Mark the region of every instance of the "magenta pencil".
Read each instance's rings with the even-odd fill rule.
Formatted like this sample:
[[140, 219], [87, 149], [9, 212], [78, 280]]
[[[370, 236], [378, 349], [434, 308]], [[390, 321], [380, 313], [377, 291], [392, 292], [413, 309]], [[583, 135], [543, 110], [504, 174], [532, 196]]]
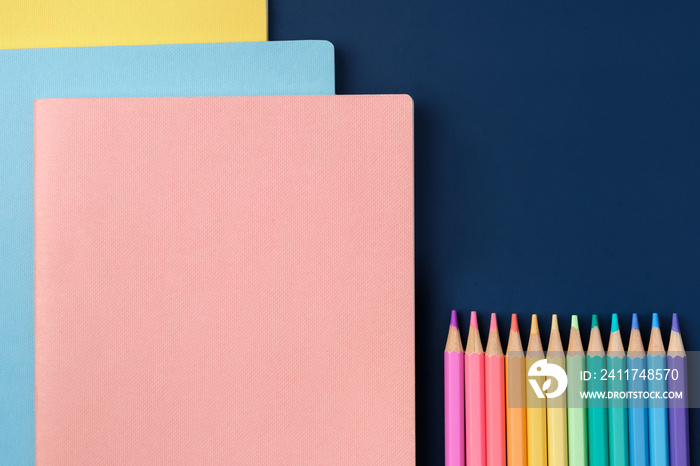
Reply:
[[464, 466], [465, 460], [465, 433], [464, 358], [456, 311], [453, 310], [444, 354], [444, 385], [445, 419], [445, 466]]
[[484, 354], [476, 319], [476, 312], [471, 312], [470, 325], [465, 352], [465, 402], [466, 420], [465, 424], [466, 440], [466, 466], [486, 466], [485, 406], [484, 377]]

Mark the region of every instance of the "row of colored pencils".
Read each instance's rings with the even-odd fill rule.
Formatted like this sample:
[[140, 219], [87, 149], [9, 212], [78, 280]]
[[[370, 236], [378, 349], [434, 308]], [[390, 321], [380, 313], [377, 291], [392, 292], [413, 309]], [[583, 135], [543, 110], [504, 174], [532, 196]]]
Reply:
[[[523, 351], [516, 313], [512, 315], [507, 351], [503, 354], [495, 314], [491, 315], [490, 327], [485, 352], [482, 346], [475, 312], [472, 312], [466, 346], [463, 350], [456, 310], [452, 312], [444, 359], [445, 368], [445, 465], [453, 466], [473, 466], [677, 466], [689, 466], [687, 364], [677, 316], [673, 313], [672, 328], [667, 354], [660, 331], [658, 315], [654, 313], [648, 351], [644, 349], [637, 316], [633, 314], [629, 345], [626, 354], [620, 333], [617, 314], [613, 314], [607, 354], [602, 341], [597, 315], [593, 315], [587, 353], [582, 343], [577, 316], [572, 316], [568, 350], [564, 352], [557, 316], [553, 314], [549, 345], [545, 355], [539, 332], [537, 316], [533, 314], [527, 351]], [[682, 392], [682, 398], [659, 398], [640, 396], [644, 394]], [[559, 385], [568, 382], [567, 389], [557, 396]]]

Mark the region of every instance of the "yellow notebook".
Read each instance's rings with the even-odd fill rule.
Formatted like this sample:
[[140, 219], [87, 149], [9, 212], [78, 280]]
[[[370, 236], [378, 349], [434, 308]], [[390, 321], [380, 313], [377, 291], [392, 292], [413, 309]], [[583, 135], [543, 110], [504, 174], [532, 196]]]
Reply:
[[267, 41], [267, 4], [264, 0], [34, 0], [3, 2], [0, 12], [0, 49], [128, 45], [140, 45], [186, 43], [239, 42]]

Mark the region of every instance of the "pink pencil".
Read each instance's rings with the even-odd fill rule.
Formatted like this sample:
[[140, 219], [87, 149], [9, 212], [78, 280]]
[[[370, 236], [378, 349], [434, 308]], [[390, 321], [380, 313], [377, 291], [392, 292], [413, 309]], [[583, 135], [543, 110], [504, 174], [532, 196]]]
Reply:
[[445, 419], [445, 466], [464, 466], [465, 460], [465, 444], [464, 373], [464, 359], [460, 333], [457, 320], [457, 313], [453, 309], [444, 355], [444, 385]]
[[485, 406], [484, 379], [484, 354], [476, 319], [476, 312], [471, 312], [470, 325], [465, 352], [465, 397], [466, 419], [466, 466], [486, 466]]
[[487, 466], [506, 466], [506, 448], [505, 409], [505, 396], [504, 357], [497, 326], [496, 314], [492, 313], [489, 333], [485, 355], [485, 402], [486, 424], [486, 454]]

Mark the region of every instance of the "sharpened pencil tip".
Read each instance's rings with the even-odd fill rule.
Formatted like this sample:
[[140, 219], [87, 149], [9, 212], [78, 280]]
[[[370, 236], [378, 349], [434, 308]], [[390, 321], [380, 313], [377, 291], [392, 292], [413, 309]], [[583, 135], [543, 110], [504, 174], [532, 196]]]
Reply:
[[680, 333], [680, 329], [679, 324], [678, 317], [677, 313], [673, 313], [672, 318], [672, 331], [679, 333]]
[[578, 329], [579, 327], [578, 316], [576, 315], [572, 315], [571, 322], [572, 329], [573, 328]]
[[531, 324], [531, 334], [538, 334], [539, 332], [537, 315], [535, 314], [532, 315]]
[[497, 321], [496, 314], [494, 313], [491, 314], [490, 331], [494, 331], [497, 330]]
[[517, 314], [513, 313], [511, 317], [511, 331], [518, 332], [519, 334], [519, 328], [518, 323]]
[[653, 313], [652, 318], [652, 327], [655, 328], [660, 328], [658, 313]]
[[551, 319], [552, 324], [552, 328], [557, 327], [558, 329], [558, 318], [557, 314], [553, 314], [552, 317], [552, 321]]
[[476, 315], [476, 311], [472, 311], [470, 317], [470, 326], [477, 328], [478, 328], [477, 318]]
[[634, 329], [639, 330], [639, 326], [638, 317], [637, 313], [633, 313], [632, 316], [632, 329]]
[[450, 325], [454, 327], [458, 328], [457, 312], [456, 310], [452, 310], [451, 314], [451, 318]]
[[591, 318], [591, 327], [593, 328], [598, 327], [598, 318], [597, 314], [593, 314]]
[[619, 331], [619, 325], [617, 312], [612, 314], [611, 329], [611, 333], [618, 331]]

